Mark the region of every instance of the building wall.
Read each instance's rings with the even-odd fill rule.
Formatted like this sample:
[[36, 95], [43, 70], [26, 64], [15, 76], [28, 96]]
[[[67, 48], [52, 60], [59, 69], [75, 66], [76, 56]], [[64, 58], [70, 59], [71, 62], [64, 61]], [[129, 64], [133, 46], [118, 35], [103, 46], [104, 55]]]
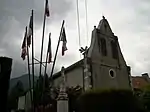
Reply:
[[[25, 104], [25, 111], [28, 112], [29, 112], [29, 111], [31, 108], [31, 95], [29, 90], [26, 94], [25, 99], [26, 97]], [[32, 96], [33, 94], [33, 88], [32, 90]]]
[[[69, 86], [70, 87], [74, 86], [72, 87], [79, 85], [82, 87], [83, 87], [83, 69], [81, 66], [77, 67], [71, 70], [66, 73], [65, 73], [68, 87]], [[58, 78], [54, 80], [54, 85], [57, 87], [59, 87], [61, 82], [62, 82], [62, 77], [58, 77]]]
[[22, 97], [19, 97], [18, 105], [18, 109], [25, 109], [25, 96], [20, 96]]
[[[112, 59], [102, 58], [98, 59], [92, 58], [92, 68], [93, 74], [92, 72], [93, 80], [94, 84], [93, 82], [94, 87], [99, 88], [123, 88], [127, 89], [130, 88], [129, 75], [127, 69], [127, 67], [123, 60], [121, 60], [121, 55], [119, 58], [120, 61], [119, 64], [116, 62], [114, 62], [114, 59], [110, 60]], [[116, 76], [113, 78], [110, 76], [109, 71], [111, 69], [115, 70]], [[109, 59], [109, 61], [107, 64], [107, 62]], [[108, 64], [110, 63], [111, 63], [113, 64]], [[108, 60], [106, 61], [104, 60]]]
[[59, 77], [53, 80], [55, 81], [53, 82], [55, 87], [59, 87], [61, 83], [62, 79], [63, 78]]
[[149, 85], [150, 83], [150, 82], [146, 80], [143, 76], [135, 76], [137, 77], [132, 77], [132, 80], [133, 88], [138, 89], [144, 88], [145, 87]]
[[[93, 76], [94, 80], [93, 78], [94, 82], [93, 80], [94, 84], [94, 88], [104, 88], [102, 89], [113, 88], [117, 89], [119, 88], [121, 89], [125, 88], [123, 89], [129, 89], [130, 88], [127, 76], [125, 75], [123, 75], [127, 72], [123, 70], [120, 71], [119, 69], [111, 67], [100, 65], [102, 66], [94, 64], [93, 64], [93, 70], [94, 68]], [[113, 79], [109, 74], [109, 70], [113, 68], [116, 72], [116, 75]]]

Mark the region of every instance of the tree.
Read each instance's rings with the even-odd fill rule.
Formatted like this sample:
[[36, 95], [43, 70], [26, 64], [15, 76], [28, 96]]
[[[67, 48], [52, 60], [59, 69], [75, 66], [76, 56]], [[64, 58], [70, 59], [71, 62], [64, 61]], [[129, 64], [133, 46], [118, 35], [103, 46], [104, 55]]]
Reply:
[[147, 110], [150, 111], [150, 85], [149, 85], [145, 87], [144, 86], [141, 90], [141, 94], [140, 92], [138, 99], [139, 97], [139, 99]]
[[41, 101], [42, 91], [43, 80], [43, 76], [39, 76], [39, 79], [37, 80], [34, 90], [35, 88], [34, 93], [34, 103], [35, 105], [39, 105], [40, 101]]
[[144, 112], [144, 110], [142, 106], [138, 100], [134, 97], [132, 92], [127, 90], [92, 90], [94, 91], [90, 91], [80, 96], [79, 100], [78, 101], [79, 107], [79, 111], [82, 112]]
[[83, 91], [82, 86], [81, 88], [78, 84], [76, 87], [67, 88], [67, 92], [69, 100], [69, 112], [77, 111], [77, 101], [78, 97], [82, 94], [82, 89]]
[[[34, 95], [35, 97], [34, 96], [34, 101], [36, 105], [42, 105], [40, 104], [44, 105], [48, 104], [51, 99], [50, 95], [49, 80], [47, 73], [45, 76], [41, 76], [43, 75], [39, 76], [39, 78], [36, 83]], [[44, 83], [45, 81], [45, 85]]]

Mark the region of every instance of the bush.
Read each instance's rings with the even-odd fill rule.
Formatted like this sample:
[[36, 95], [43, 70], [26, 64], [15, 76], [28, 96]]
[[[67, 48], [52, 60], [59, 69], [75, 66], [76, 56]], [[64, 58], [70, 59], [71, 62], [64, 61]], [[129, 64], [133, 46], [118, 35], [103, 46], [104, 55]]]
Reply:
[[138, 100], [134, 97], [132, 92], [128, 90], [97, 90], [93, 90], [95, 91], [90, 91], [81, 95], [79, 99], [78, 98], [79, 110], [81, 112], [144, 112], [144, 111]]

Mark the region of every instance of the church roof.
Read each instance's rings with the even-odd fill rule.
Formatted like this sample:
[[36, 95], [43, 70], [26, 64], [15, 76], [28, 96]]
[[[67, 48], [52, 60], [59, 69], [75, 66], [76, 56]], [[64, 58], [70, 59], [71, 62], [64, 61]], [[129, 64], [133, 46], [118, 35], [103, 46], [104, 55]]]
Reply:
[[106, 18], [103, 16], [103, 19], [101, 20], [100, 21], [97, 29], [101, 31], [101, 33], [108, 34], [112, 35], [113, 33], [109, 24]]
[[150, 84], [150, 82], [147, 81], [144, 77], [140, 76], [133, 77], [132, 75], [132, 84], [134, 88], [139, 89], [146, 86]]
[[[73, 64], [66, 68], [65, 69], [65, 73], [66, 73], [76, 68], [77, 67], [84, 65], [83, 64], [83, 59], [82, 59], [77, 62]], [[53, 79], [55, 79], [61, 76], [61, 71], [58, 72], [53, 75]]]

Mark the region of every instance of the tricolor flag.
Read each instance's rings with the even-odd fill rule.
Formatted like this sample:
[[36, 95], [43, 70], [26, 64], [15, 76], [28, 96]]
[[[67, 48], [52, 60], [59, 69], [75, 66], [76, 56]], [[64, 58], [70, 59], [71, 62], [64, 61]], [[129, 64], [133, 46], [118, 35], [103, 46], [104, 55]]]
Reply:
[[27, 39], [27, 26], [26, 29], [23, 41], [22, 46], [22, 50], [21, 57], [24, 61], [27, 54], [26, 39]]
[[51, 36], [50, 38], [51, 34], [50, 32], [49, 37], [48, 50], [48, 63], [52, 62], [52, 56], [51, 43]]
[[45, 9], [45, 14], [48, 18], [50, 15], [49, 9], [48, 0], [46, 0]]
[[63, 41], [62, 46], [62, 57], [64, 55], [66, 50], [68, 50], [66, 45], [67, 41], [66, 37], [65, 28], [63, 27], [61, 35], [61, 40], [59, 41]]
[[33, 31], [33, 15], [31, 15], [30, 18], [29, 26], [28, 30], [27, 41], [27, 46], [29, 46], [30, 48], [31, 42], [31, 38]]

